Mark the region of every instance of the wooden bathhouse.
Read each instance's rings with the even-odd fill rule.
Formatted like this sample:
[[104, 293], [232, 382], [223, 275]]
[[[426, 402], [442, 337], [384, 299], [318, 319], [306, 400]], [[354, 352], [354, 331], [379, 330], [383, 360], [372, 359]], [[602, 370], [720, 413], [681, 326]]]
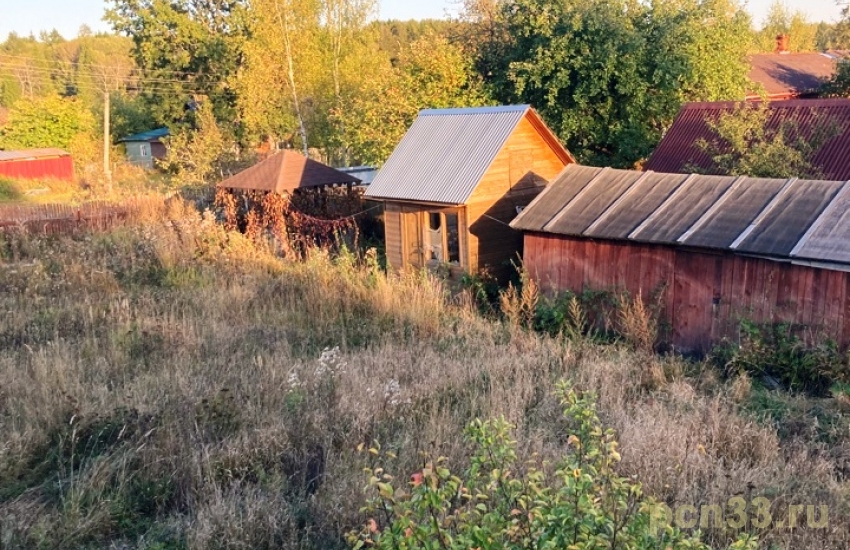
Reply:
[[724, 338], [736, 339], [742, 318], [761, 324], [785, 324], [805, 330], [806, 334], [829, 337], [847, 349], [850, 339], [850, 181], [790, 180], [630, 171], [569, 165], [510, 225], [525, 232], [524, 266], [545, 291], [624, 291], [647, 298], [662, 294], [662, 322], [671, 329], [666, 342], [681, 351], [705, 352]]
[[533, 109], [526, 105], [493, 107], [423, 110], [368, 188], [364, 197], [385, 202], [385, 228], [387, 261], [394, 268], [447, 266], [452, 274], [486, 271], [499, 278], [506, 277], [522, 248], [522, 233], [509, 227], [510, 222], [573, 158]]

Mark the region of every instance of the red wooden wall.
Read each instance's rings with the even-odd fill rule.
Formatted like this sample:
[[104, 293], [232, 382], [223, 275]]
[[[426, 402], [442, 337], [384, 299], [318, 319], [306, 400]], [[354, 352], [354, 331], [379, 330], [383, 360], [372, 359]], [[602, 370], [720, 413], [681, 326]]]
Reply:
[[53, 179], [72, 180], [74, 176], [73, 162], [71, 156], [42, 158], [27, 160], [0, 161], [0, 176], [4, 176], [17, 179]]
[[635, 296], [639, 293], [646, 299], [663, 287], [663, 321], [671, 324], [670, 344], [681, 351], [708, 351], [713, 344], [725, 337], [736, 339], [740, 318], [746, 318], [761, 323], [791, 323], [808, 327], [812, 332], [833, 338], [846, 349], [850, 343], [850, 273], [726, 253], [681, 249], [667, 246], [572, 238], [555, 235], [527, 233], [525, 237], [524, 266], [545, 292], [595, 290], [625, 290]]

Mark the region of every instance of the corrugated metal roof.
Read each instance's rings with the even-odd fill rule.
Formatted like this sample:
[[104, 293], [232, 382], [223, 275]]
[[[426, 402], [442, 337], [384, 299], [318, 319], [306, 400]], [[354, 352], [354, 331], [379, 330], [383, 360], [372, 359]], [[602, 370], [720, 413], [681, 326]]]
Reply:
[[0, 151], [0, 161], [15, 161], [26, 160], [49, 157], [57, 157], [68, 156], [71, 154], [61, 149], [55, 148], [37, 148], [35, 149], [14, 150], [4, 151]]
[[519, 122], [533, 110], [527, 105], [511, 106], [423, 110], [403, 138], [367, 189], [365, 196], [371, 198], [456, 204], [465, 203]]
[[[777, 53], [755, 54], [749, 57], [751, 68], [748, 76], [751, 81], [761, 84], [769, 96], [787, 98], [801, 95], [818, 90], [835, 72], [837, 60], [833, 56], [815, 52], [805, 52], [801, 53]], [[751, 95], [758, 97], [757, 93]]]
[[[835, 124], [839, 133], [826, 142], [811, 158], [812, 165], [819, 171], [818, 176], [826, 180], [846, 180], [850, 178], [850, 99], [831, 99], [774, 101], [767, 104], [769, 114], [766, 126], [768, 130], [775, 130], [790, 122], [796, 125], [801, 138], [807, 139], [825, 123]], [[696, 145], [700, 140], [715, 141], [717, 137], [707, 122], [715, 120], [723, 113], [733, 112], [741, 104], [733, 102], [717, 102], [713, 103], [690, 103], [683, 106], [673, 123], [646, 164], [646, 170], [670, 173], [688, 173], [695, 170], [710, 172], [713, 168], [711, 158]]]
[[171, 131], [166, 127], [159, 128], [140, 133], [135, 134], [121, 138], [117, 142], [129, 142], [152, 141], [157, 141], [161, 138], [169, 136]]
[[726, 250], [777, 258], [796, 258], [821, 262], [850, 262], [850, 182], [770, 179], [722, 176], [666, 174], [597, 168], [568, 165], [511, 224], [514, 229], [595, 238], [605, 238]]
[[283, 150], [219, 183], [218, 187], [237, 189], [264, 191], [274, 191], [279, 193], [288, 192], [301, 188], [312, 188], [327, 185], [353, 183], [360, 183], [360, 179], [332, 168], [314, 160], [305, 157], [299, 153], [289, 150]]

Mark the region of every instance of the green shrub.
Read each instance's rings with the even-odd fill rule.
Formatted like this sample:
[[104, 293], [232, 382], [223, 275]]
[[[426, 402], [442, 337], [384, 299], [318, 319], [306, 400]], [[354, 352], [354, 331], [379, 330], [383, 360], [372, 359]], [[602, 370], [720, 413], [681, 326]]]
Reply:
[[763, 381], [773, 382], [793, 391], [803, 391], [815, 395], [825, 395], [833, 382], [847, 380], [847, 358], [841, 353], [833, 340], [812, 338], [813, 342], [808, 342], [800, 336], [801, 328], [786, 323], [770, 324], [760, 324], [742, 319], [740, 328], [741, 334], [740, 344], [736, 346], [728, 343], [715, 349], [714, 358], [725, 366], [727, 372], [744, 372]]
[[[578, 393], [567, 383], [560, 383], [557, 391], [571, 434], [568, 440], [570, 451], [553, 467], [534, 458], [523, 465], [517, 459], [516, 442], [511, 439], [511, 426], [503, 419], [486, 421], [476, 420], [467, 429], [466, 436], [474, 449], [470, 462], [462, 476], [454, 475], [446, 466], [444, 458], [428, 460], [422, 470], [413, 474], [405, 487], [378, 465], [367, 468], [369, 497], [364, 511], [370, 516], [363, 529], [348, 535], [353, 548], [440, 548], [444, 549], [563, 548], [707, 548], [696, 535], [688, 535], [658, 519], [661, 515], [660, 505], [642, 494], [640, 484], [617, 474], [615, 467], [620, 458], [612, 430], [603, 428], [596, 411], [595, 395]], [[368, 451], [380, 458], [378, 446]]]

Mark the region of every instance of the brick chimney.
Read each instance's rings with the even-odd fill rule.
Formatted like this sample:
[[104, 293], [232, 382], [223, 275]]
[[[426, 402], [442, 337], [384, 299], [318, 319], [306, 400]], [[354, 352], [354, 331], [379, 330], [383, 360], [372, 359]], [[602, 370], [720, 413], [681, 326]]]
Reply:
[[789, 48], [789, 34], [781, 34], [776, 36], [776, 46], [775, 53], [780, 54], [786, 54], [790, 53]]

